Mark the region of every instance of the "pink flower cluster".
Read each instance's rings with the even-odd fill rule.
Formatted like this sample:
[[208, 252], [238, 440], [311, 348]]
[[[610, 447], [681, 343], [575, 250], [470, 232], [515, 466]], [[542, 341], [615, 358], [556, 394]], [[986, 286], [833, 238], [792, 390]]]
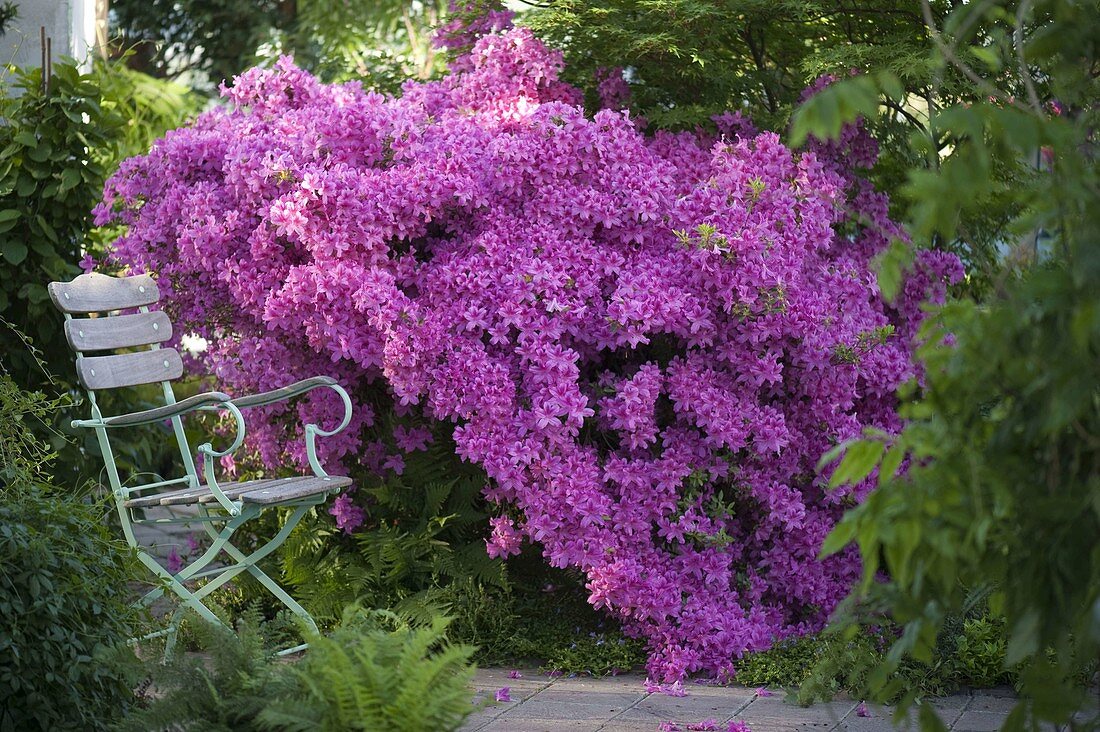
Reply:
[[[874, 160], [874, 142], [856, 128], [840, 142], [797, 153], [735, 114], [716, 119], [722, 133], [643, 134], [626, 114], [606, 109], [586, 116], [577, 90], [559, 81], [562, 58], [523, 29], [502, 29], [479, 38], [445, 79], [408, 85], [397, 99], [364, 91], [356, 84], [323, 85], [287, 60], [242, 74], [224, 94], [227, 103], [161, 139], [147, 155], [126, 161], [108, 184], [96, 219], [127, 226], [113, 248], [118, 262], [157, 273], [180, 328], [211, 340], [202, 361], [231, 390], [252, 391], [323, 372], [337, 377], [357, 398], [353, 427], [323, 444], [326, 458], [380, 471], [401, 468], [403, 452], [425, 448], [430, 424], [450, 423], [460, 457], [485, 469], [487, 498], [502, 508], [492, 523], [489, 552], [503, 557], [534, 541], [551, 564], [584, 572], [592, 604], [620, 618], [628, 632], [648, 640], [652, 678], [674, 682], [690, 672], [730, 675], [740, 654], [819, 627], [861, 572], [854, 551], [817, 560], [823, 539], [847, 507], [870, 488], [828, 491], [814, 464], [830, 447], [870, 426], [897, 431], [894, 389], [915, 374], [911, 342], [925, 299], [942, 297], [945, 281], [960, 274], [956, 259], [924, 256], [896, 308], [879, 296], [870, 259], [903, 231], [887, 217], [887, 201], [852, 171]], [[264, 460], [305, 459], [299, 441], [290, 439], [301, 415], [331, 425], [341, 412], [338, 401], [318, 390], [289, 413], [281, 406], [265, 407], [251, 443]], [[341, 525], [352, 528], [364, 519], [355, 493], [337, 502]], [[387, 444], [364, 439], [376, 423], [402, 425]]]

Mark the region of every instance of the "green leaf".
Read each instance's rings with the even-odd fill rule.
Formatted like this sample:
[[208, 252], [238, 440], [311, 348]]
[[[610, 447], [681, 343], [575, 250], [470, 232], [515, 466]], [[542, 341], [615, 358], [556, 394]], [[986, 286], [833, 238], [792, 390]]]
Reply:
[[1031, 609], [1015, 622], [1011, 629], [1005, 659], [1006, 666], [1016, 665], [1035, 653], [1039, 647], [1039, 614], [1037, 609]]
[[830, 489], [841, 485], [857, 483], [867, 477], [878, 463], [883, 454], [885, 447], [883, 443], [877, 440], [861, 440], [851, 443], [845, 453], [843, 458], [831, 477], [829, 483]]
[[919, 718], [920, 727], [922, 732], [947, 732], [947, 728], [939, 717], [934, 707], [929, 703], [924, 703], [920, 705]]
[[37, 187], [37, 183], [34, 178], [25, 174], [20, 176], [16, 189], [16, 194], [21, 198], [26, 198], [30, 197]]
[[39, 145], [39, 140], [32, 132], [24, 130], [18, 133], [14, 136], [13, 140], [27, 148], [35, 148]]
[[875, 270], [879, 289], [884, 299], [888, 302], [893, 302], [899, 293], [904, 280], [904, 272], [913, 259], [913, 253], [910, 247], [900, 240], [894, 240], [891, 244], [877, 259], [875, 263]]
[[1001, 57], [994, 48], [979, 46], [974, 46], [970, 48], [972, 55], [984, 63], [990, 71], [997, 72], [1002, 68], [1003, 64]]
[[43, 216], [40, 214], [35, 216], [35, 221], [42, 232], [50, 241], [56, 244], [60, 242], [57, 232]]
[[875, 77], [880, 89], [885, 96], [895, 102], [902, 102], [906, 96], [904, 86], [899, 78], [894, 74], [888, 71], [880, 71]]
[[53, 148], [50, 143], [43, 141], [38, 145], [28, 150], [27, 157], [36, 162], [44, 162], [49, 159], [53, 152]]
[[880, 467], [878, 482], [880, 487], [894, 478], [901, 463], [904, 458], [904, 451], [900, 446], [896, 445], [887, 450], [883, 458]]
[[846, 520], [839, 523], [827, 536], [822, 546], [818, 556], [821, 558], [834, 554], [848, 545], [855, 539], [856, 533], [856, 528], [854, 522]]
[[848, 440], [836, 445], [824, 454], [819, 460], [816, 466], [816, 470], [820, 472], [828, 465], [837, 459], [848, 448], [852, 441]]
[[73, 188], [81, 182], [81, 173], [79, 168], [75, 167], [66, 167], [62, 173], [60, 191], [64, 192]]
[[46, 287], [37, 283], [27, 283], [29, 284], [20, 290], [20, 295], [32, 303], [41, 303], [48, 302], [50, 298], [48, 291]]
[[9, 239], [3, 242], [0, 246], [0, 252], [9, 263], [16, 266], [22, 263], [25, 259], [28, 253], [28, 248], [21, 242]]

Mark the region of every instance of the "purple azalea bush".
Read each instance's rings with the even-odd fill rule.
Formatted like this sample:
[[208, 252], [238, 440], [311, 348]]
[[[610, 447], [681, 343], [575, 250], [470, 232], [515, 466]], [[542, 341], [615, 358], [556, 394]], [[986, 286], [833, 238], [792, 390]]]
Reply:
[[[423, 448], [432, 432], [401, 427], [393, 454], [365, 436], [390, 413], [423, 425], [449, 423], [460, 458], [480, 465], [488, 479], [483, 494], [500, 510], [487, 529], [489, 553], [505, 557], [534, 541], [552, 565], [582, 570], [592, 604], [619, 618], [627, 632], [648, 640], [650, 675], [669, 682], [695, 671], [729, 675], [738, 656], [794, 634], [816, 631], [861, 573], [854, 550], [817, 560], [822, 541], [844, 511], [870, 487], [829, 491], [814, 464], [831, 446], [868, 428], [897, 431], [895, 388], [916, 375], [911, 352], [923, 301], [938, 300], [962, 268], [952, 256], [923, 252], [894, 304], [882, 300], [869, 260], [905, 232], [888, 217], [887, 200], [858, 175], [876, 160], [876, 143], [857, 125], [838, 141], [795, 152], [735, 113], [715, 118], [718, 132], [645, 133], [643, 123], [611, 108], [586, 116], [579, 91], [559, 80], [563, 60], [527, 31], [493, 21], [439, 81], [408, 83], [398, 98], [363, 91], [356, 83], [324, 85], [284, 57], [272, 69], [249, 70], [222, 92], [228, 104], [163, 137], [147, 155], [127, 160], [107, 185], [97, 222], [125, 224], [112, 256], [132, 269], [156, 272], [179, 328], [210, 340], [200, 364], [231, 391], [255, 391], [321, 373], [333, 374], [358, 397], [353, 428], [323, 443], [326, 459], [381, 472], [402, 470], [404, 452]], [[295, 416], [274, 405], [253, 423], [250, 444], [267, 463], [305, 462]], [[339, 525], [352, 532], [364, 519], [364, 504], [351, 492], [336, 502]], [[342, 407], [316, 391], [294, 409], [335, 422]], [[608, 97], [620, 103], [624, 90], [607, 74]]]

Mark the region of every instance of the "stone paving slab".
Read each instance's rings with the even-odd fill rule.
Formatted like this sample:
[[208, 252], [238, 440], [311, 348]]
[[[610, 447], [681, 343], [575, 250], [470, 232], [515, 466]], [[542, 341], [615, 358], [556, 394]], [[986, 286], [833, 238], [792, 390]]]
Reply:
[[[757, 690], [738, 686], [686, 685], [684, 697], [645, 691], [644, 677], [635, 674], [601, 679], [545, 676], [532, 669], [520, 669], [518, 679], [510, 669], [479, 669], [473, 684], [476, 702], [487, 705], [470, 717], [461, 732], [656, 732], [661, 724], [674, 723], [681, 732], [712, 719], [716, 732], [726, 732], [731, 721], [747, 722], [752, 732], [893, 732], [892, 709], [873, 706], [861, 709], [857, 700], [839, 699], [831, 703], [800, 707], [785, 700], [781, 691], [769, 696], [758, 696]], [[1016, 698], [1010, 689], [995, 689], [935, 699], [930, 702], [951, 732], [994, 732], [1002, 725]], [[492, 701], [500, 688], [508, 686], [510, 701], [498, 703]]]
[[1004, 722], [1007, 714], [1003, 714], [979, 711], [968, 711], [963, 712], [951, 728], [957, 732], [996, 732]]
[[[133, 528], [136, 540], [154, 556], [162, 560], [166, 558], [173, 547], [181, 557], [188, 553], [188, 539], [193, 533], [206, 541], [206, 534], [201, 524], [197, 520], [195, 523], [161, 524], [134, 524]], [[198, 515], [198, 506], [174, 506], [170, 508], [157, 506], [144, 509], [145, 517], [151, 519], [189, 519]]]

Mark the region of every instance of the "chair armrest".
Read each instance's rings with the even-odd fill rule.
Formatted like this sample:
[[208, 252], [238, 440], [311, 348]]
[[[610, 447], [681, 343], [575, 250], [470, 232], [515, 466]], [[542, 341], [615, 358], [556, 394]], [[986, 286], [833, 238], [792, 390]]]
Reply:
[[249, 395], [232, 399], [233, 404], [241, 409], [245, 409], [258, 406], [262, 406], [280, 401], [283, 401], [323, 386], [333, 387], [339, 385], [335, 379], [325, 376], [318, 376], [297, 382], [281, 388], [253, 395]]
[[320, 387], [330, 388], [340, 396], [344, 406], [344, 415], [339, 424], [331, 430], [323, 430], [318, 425], [311, 423], [304, 425], [304, 435], [308, 461], [316, 476], [328, 476], [321, 465], [316, 453], [316, 438], [333, 436], [349, 426], [352, 415], [352, 406], [350, 397], [334, 378], [318, 375], [275, 390], [233, 399], [229, 404], [240, 409], [261, 406], [288, 399]]
[[141, 411], [108, 417], [102, 419], [76, 420], [72, 421], [72, 427], [125, 427], [145, 425], [161, 421], [203, 408], [222, 405], [231, 402], [231, 397], [221, 392], [210, 392], [196, 395], [172, 404]]

